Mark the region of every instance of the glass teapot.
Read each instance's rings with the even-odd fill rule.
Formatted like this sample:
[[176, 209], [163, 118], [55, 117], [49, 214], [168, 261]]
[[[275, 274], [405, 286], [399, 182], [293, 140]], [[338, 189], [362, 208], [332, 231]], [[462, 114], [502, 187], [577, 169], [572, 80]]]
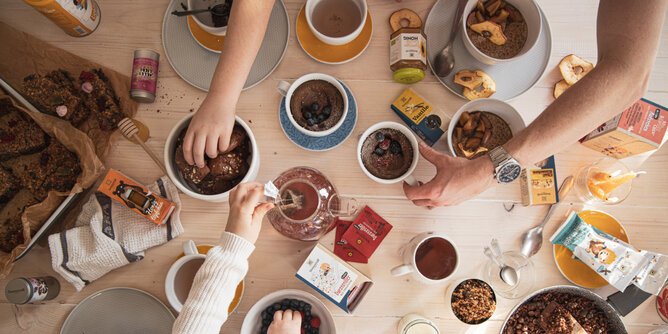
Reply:
[[265, 194], [276, 206], [268, 212], [267, 217], [276, 230], [286, 236], [297, 240], [308, 241], [317, 240], [333, 228], [338, 217], [355, 215], [360, 207], [354, 198], [338, 195], [333, 185], [324, 174], [314, 168], [306, 167], [295, 167], [285, 171], [272, 181], [265, 185]]

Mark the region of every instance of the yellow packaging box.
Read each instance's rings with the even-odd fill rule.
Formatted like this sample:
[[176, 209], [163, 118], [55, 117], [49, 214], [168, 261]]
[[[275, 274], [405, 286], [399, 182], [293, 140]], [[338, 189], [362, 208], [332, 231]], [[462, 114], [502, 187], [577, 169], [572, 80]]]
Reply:
[[556, 171], [553, 155], [542, 162], [540, 167], [531, 167], [523, 170], [520, 176], [520, 183], [522, 199], [522, 204], [526, 206], [533, 205], [537, 205], [552, 204], [558, 202], [557, 188], [556, 183]]
[[423, 98], [408, 87], [391, 105], [391, 108], [404, 122], [411, 129], [426, 143], [431, 146], [446, 132], [447, 121], [448, 117], [442, 112], [437, 110]]

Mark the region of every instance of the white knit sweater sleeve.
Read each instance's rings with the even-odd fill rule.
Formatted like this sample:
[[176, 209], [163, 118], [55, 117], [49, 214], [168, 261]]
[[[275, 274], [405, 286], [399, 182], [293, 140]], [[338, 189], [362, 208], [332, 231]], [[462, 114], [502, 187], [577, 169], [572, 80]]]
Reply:
[[219, 245], [209, 250], [205, 261], [195, 276], [194, 281], [186, 302], [173, 327], [172, 334], [198, 334], [219, 333], [222, 325], [226, 320], [228, 308], [234, 297], [236, 287], [246, 274], [248, 269], [248, 258], [255, 248], [253, 244], [239, 236], [225, 231], [221, 237]]

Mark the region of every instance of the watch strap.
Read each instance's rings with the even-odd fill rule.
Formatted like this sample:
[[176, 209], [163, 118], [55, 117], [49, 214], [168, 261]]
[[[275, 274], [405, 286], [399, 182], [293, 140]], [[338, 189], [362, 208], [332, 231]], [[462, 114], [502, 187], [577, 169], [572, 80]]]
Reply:
[[490, 160], [491, 159], [495, 169], [496, 169], [509, 159], [513, 159], [512, 158], [502, 146], [497, 146], [497, 147], [489, 151]]

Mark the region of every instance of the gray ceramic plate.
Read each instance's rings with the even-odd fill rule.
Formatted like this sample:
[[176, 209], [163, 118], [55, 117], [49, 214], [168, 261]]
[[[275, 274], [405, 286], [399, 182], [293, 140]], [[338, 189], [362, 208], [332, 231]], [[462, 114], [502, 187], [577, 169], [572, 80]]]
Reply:
[[[186, 17], [179, 17], [169, 14], [175, 10], [182, 10], [180, 4], [182, 0], [172, 0], [167, 9], [163, 20], [162, 35], [163, 46], [168, 60], [178, 75], [190, 84], [207, 92], [220, 54], [206, 50], [195, 41], [188, 28]], [[251, 88], [269, 76], [278, 65], [283, 57], [287, 46], [289, 34], [289, 23], [287, 11], [281, 0], [276, 0], [262, 44], [245, 83], [244, 89]]]
[[111, 288], [96, 292], [85, 299], [74, 308], [65, 321], [61, 329], [60, 334], [115, 334], [119, 333], [132, 334], [148, 334], [171, 333], [175, 317], [163, 303], [153, 296], [143, 291], [131, 288]]
[[[552, 42], [551, 31], [546, 17], [541, 10], [542, 24], [541, 34], [535, 46], [525, 55], [514, 61], [501, 64], [489, 65], [478, 61], [468, 53], [463, 43], [461, 32], [458, 32], [452, 47], [455, 59], [455, 67], [447, 77], [437, 77], [442, 84], [455, 94], [463, 98], [462, 87], [453, 82], [454, 74], [464, 69], [475, 70], [481, 70], [489, 74], [496, 82], [497, 91], [491, 98], [507, 101], [514, 98], [529, 90], [539, 81], [547, 66], [552, 48]], [[427, 57], [433, 73], [433, 65], [431, 61], [445, 45], [450, 35], [454, 13], [456, 9], [457, 1], [445, 0], [439, 0], [432, 8], [427, 18], [424, 30], [427, 37]]]
[[535, 296], [548, 292], [560, 292], [582, 297], [590, 300], [601, 310], [607, 315], [607, 318], [612, 327], [611, 333], [627, 333], [625, 326], [618, 312], [600, 296], [584, 288], [562, 285], [564, 286], [555, 286], [541, 289], [531, 294], [525, 298], [513, 308], [506, 319], [499, 334], [503, 334], [508, 321], [518, 308]]

